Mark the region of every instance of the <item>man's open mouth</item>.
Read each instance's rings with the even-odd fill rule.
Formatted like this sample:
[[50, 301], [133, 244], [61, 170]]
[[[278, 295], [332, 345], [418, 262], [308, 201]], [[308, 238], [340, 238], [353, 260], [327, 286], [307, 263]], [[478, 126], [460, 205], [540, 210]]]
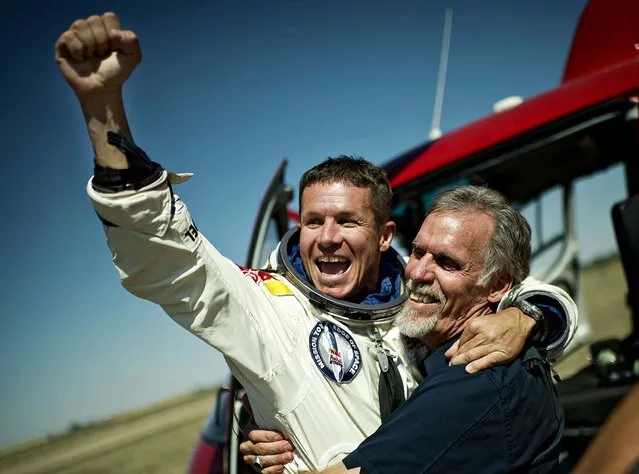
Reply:
[[343, 257], [337, 257], [334, 256], [330, 257], [320, 257], [316, 260], [316, 264], [319, 270], [322, 274], [329, 275], [339, 275], [345, 273], [349, 268], [351, 264], [349, 260]]
[[423, 293], [414, 292], [410, 292], [409, 297], [412, 301], [422, 304], [433, 304], [431, 303], [441, 304], [440, 298], [435, 295]]

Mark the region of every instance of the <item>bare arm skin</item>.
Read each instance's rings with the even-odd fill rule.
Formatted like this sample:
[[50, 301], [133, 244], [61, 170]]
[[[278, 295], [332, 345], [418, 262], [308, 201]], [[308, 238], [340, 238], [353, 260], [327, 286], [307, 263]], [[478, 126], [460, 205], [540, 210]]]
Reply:
[[639, 465], [639, 384], [632, 391], [619, 405], [605, 423], [597, 436], [590, 445], [573, 472], [575, 474], [609, 474], [625, 472], [630, 472], [631, 468]]
[[108, 12], [99, 17], [95, 15], [83, 20], [75, 20], [68, 30], [61, 34], [55, 46], [55, 57], [62, 75], [75, 93], [81, 106], [95, 153], [96, 163], [101, 166], [117, 169], [127, 169], [128, 165], [126, 158], [119, 150], [107, 143], [107, 131], [122, 132], [128, 139], [132, 138], [125, 112], [122, 96], [123, 85], [140, 61], [142, 56], [137, 36], [132, 31], [122, 31], [119, 18], [114, 13]]

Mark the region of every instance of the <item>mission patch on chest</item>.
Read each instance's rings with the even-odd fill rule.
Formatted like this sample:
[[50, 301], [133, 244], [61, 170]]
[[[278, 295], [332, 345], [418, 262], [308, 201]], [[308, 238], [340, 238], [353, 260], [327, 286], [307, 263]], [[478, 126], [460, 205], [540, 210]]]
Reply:
[[361, 366], [361, 353], [352, 335], [336, 324], [326, 321], [320, 321], [313, 328], [309, 337], [309, 349], [313, 360], [315, 364], [329, 380], [339, 383], [348, 383], [359, 373]]

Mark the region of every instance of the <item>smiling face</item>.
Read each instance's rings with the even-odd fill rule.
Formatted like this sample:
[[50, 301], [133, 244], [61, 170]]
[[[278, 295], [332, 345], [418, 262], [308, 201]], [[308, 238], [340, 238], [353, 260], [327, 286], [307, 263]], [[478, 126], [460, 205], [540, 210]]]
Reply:
[[381, 224], [376, 221], [370, 200], [370, 190], [339, 182], [312, 184], [304, 189], [301, 200], [300, 233], [300, 250], [303, 263], [311, 281], [316, 288], [334, 298], [348, 300], [377, 290], [381, 253], [389, 248], [395, 229], [395, 223], [391, 222]]
[[406, 269], [407, 287], [409, 291], [409, 298], [395, 321], [402, 333], [410, 337], [419, 338], [429, 346], [434, 347], [459, 333], [471, 317], [491, 313], [493, 303], [501, 299], [503, 288], [484, 287], [478, 283], [482, 277], [486, 250], [490, 244], [494, 226], [494, 218], [482, 212], [434, 212], [427, 217], [414, 241], [411, 255]]

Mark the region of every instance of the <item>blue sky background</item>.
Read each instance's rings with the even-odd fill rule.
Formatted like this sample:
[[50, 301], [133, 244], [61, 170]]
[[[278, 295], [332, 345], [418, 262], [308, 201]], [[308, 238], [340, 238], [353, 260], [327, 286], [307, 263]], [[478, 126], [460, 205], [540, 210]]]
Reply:
[[[30, 1], [5, 7], [2, 109], [0, 118], [5, 222], [0, 250], [4, 267], [0, 340], [0, 446], [67, 428], [70, 422], [92, 420], [227, 379], [227, 371], [220, 355], [169, 320], [158, 307], [134, 298], [121, 288], [98, 221], [86, 197], [85, 186], [92, 169], [92, 152], [78, 104], [58, 72], [53, 56], [54, 42], [74, 19], [109, 10], [119, 13], [124, 27], [137, 31], [145, 57], [124, 90], [131, 127], [137, 143], [169, 170], [195, 172], [195, 177], [177, 189], [196, 218], [200, 229], [228, 257], [243, 263], [260, 196], [281, 158], [289, 158], [288, 181], [295, 184], [304, 170], [333, 154], [359, 154], [378, 164], [425, 140], [430, 127], [445, 7], [455, 9], [442, 127], [446, 131], [489, 113], [495, 100], [515, 94], [527, 97], [558, 84], [583, 0], [475, 1], [465, 0], [255, 1], [107, 2], [88, 0], [54, 8]], [[577, 187], [578, 209], [586, 259], [613, 249], [612, 230], [595, 223], [624, 192], [621, 170], [613, 169]]]

